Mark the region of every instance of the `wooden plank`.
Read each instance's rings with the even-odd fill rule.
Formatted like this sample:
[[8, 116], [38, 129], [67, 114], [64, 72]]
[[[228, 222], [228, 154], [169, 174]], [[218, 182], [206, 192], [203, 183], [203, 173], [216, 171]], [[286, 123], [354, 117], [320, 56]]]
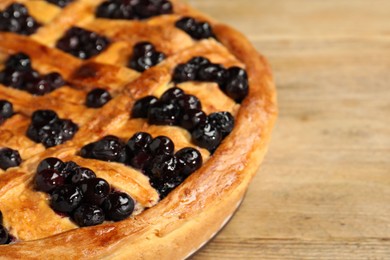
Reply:
[[192, 259], [390, 259], [390, 159], [390, 90], [390, 20], [388, 16], [390, 9], [390, 1], [340, 0], [321, 1], [303, 0], [258, 1], [248, 0], [193, 0], [192, 4], [215, 18], [230, 24], [247, 34], [262, 53], [267, 56], [274, 70], [279, 94], [280, 114], [269, 153], [258, 175], [254, 180], [240, 209], [225, 229]]

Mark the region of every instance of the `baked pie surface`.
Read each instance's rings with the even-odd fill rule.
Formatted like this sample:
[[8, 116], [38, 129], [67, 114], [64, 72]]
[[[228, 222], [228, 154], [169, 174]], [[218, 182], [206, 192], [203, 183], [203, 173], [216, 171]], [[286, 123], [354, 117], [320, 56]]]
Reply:
[[[19, 166], [0, 171], [0, 209], [3, 215], [3, 225], [15, 239], [10, 245], [0, 245], [0, 258], [37, 258], [41, 257], [90, 258], [123, 258], [146, 259], [158, 256], [165, 258], [184, 258], [196, 250], [213, 235], [217, 232], [238, 206], [265, 153], [276, 114], [275, 91], [270, 70], [265, 60], [240, 33], [201, 14], [179, 1], [170, 1], [173, 5], [173, 13], [155, 16], [145, 19], [108, 19], [95, 17], [96, 10], [105, 0], [73, 0], [64, 9], [43, 0], [6, 0], [0, 2], [0, 11], [17, 2], [23, 4], [40, 25], [35, 32], [27, 36], [8, 32], [0, 32], [0, 64], [4, 64], [10, 56], [22, 52], [30, 57], [33, 68], [42, 75], [54, 72], [59, 73], [66, 82], [63, 86], [43, 95], [33, 95], [25, 91], [0, 84], [0, 99], [13, 103], [15, 114], [0, 125], [0, 147], [7, 147], [18, 151], [22, 160]], [[249, 94], [241, 101], [237, 102], [221, 90], [216, 83], [209, 82], [189, 81], [175, 84], [186, 93], [198, 97], [206, 114], [223, 111], [231, 112], [235, 119], [234, 129], [214, 151], [199, 147], [191, 139], [191, 133], [182, 127], [150, 124], [144, 118], [133, 118], [129, 115], [137, 100], [149, 95], [160, 97], [167, 90], [173, 87], [172, 76], [177, 66], [195, 57], [203, 57], [226, 68], [237, 66], [246, 70], [249, 83]], [[117, 189], [130, 195], [135, 200], [135, 209], [130, 218], [117, 222], [107, 221], [100, 225], [80, 228], [69, 218], [56, 213], [49, 205], [50, 196], [34, 188], [34, 180], [38, 164], [47, 157], [55, 157], [64, 161], [73, 161], [94, 171], [98, 177], [106, 180]], [[108, 135], [114, 135], [125, 141], [141, 130], [155, 136], [167, 136], [173, 141], [176, 151], [186, 147], [196, 148], [202, 155], [203, 165], [164, 198], [160, 200], [158, 192], [141, 171], [117, 162], [110, 162], [80, 157], [80, 149], [91, 142], [95, 142]], [[78, 125], [78, 130], [71, 139], [52, 148], [33, 141], [26, 135], [34, 110], [49, 109], [55, 111], [59, 117], [69, 119]], [[74, 25], [110, 39], [108, 46], [98, 54], [83, 60], [56, 48], [58, 42]], [[127, 67], [136, 43], [150, 41], [157, 50], [165, 54], [164, 60], [143, 72]], [[175, 25], [178, 20], [188, 16], [211, 24], [215, 38], [195, 39]], [[88, 108], [85, 104], [87, 93], [97, 87], [102, 87], [111, 93], [112, 100], [100, 108]]]

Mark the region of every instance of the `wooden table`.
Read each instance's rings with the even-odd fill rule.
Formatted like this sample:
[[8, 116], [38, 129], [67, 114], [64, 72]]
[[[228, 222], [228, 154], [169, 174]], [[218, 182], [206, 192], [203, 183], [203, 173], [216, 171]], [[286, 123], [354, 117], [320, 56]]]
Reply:
[[215, 239], [195, 255], [194, 259], [390, 259], [390, 0], [331, 0], [327, 1], [297, 0], [192, 0], [193, 5], [214, 17], [232, 25], [246, 34], [264, 55], [268, 57], [275, 74], [279, 97], [280, 116], [276, 126], [269, 152], [241, 207], [233, 219]]

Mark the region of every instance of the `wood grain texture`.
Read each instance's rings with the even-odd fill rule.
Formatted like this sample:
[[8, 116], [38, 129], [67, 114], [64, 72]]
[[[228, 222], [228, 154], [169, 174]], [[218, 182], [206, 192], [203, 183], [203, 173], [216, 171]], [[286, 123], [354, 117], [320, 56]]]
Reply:
[[273, 68], [278, 88], [280, 115], [266, 160], [252, 184], [240, 209], [222, 232], [191, 259], [390, 259], [390, 46], [390, 0], [337, 0], [324, 1], [302, 0], [192, 0], [191, 4], [214, 18], [232, 25], [246, 34], [258, 48], [269, 60]]

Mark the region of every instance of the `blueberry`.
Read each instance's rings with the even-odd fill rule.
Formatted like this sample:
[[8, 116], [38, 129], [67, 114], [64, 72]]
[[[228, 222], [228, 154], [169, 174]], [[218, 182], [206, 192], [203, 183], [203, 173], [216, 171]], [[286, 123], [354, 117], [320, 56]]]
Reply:
[[151, 154], [155, 156], [160, 155], [173, 155], [174, 149], [174, 145], [173, 141], [169, 138], [165, 136], [159, 136], [155, 138], [154, 138], [152, 142], [150, 143], [148, 147]]
[[223, 88], [228, 96], [235, 100], [235, 101], [240, 103], [244, 98], [248, 95], [249, 89], [248, 77], [246, 71], [241, 68], [237, 67], [232, 67], [228, 69], [228, 77], [226, 83], [226, 84]]
[[84, 196], [84, 200], [89, 203], [92, 204], [97, 205], [101, 205], [110, 192], [110, 186], [106, 180], [99, 178], [93, 178], [91, 179], [87, 179], [81, 182], [80, 182], [79, 186]]
[[7, 244], [8, 244], [9, 240], [9, 234], [5, 227], [1, 224], [0, 225], [0, 245]]
[[149, 162], [145, 169], [145, 171], [146, 175], [150, 177], [155, 183], [159, 182], [157, 183], [169, 182], [177, 177], [179, 167], [177, 158], [173, 155], [167, 155], [163, 154], [165, 155], [159, 155]]
[[152, 141], [153, 140], [151, 135], [147, 133], [143, 132], [138, 132], [131, 137], [128, 142], [127, 145], [131, 152], [134, 152], [139, 150], [148, 148], [149, 145]]
[[165, 55], [163, 53], [159, 52], [152, 52], [142, 56], [133, 56], [130, 61], [129, 66], [131, 68], [139, 72], [143, 72], [156, 65], [160, 63], [165, 59]]
[[6, 61], [5, 64], [6, 68], [15, 69], [13, 70], [22, 71], [28, 71], [32, 70], [30, 57], [26, 54], [21, 52], [10, 56]]
[[217, 112], [210, 114], [208, 117], [208, 121], [218, 129], [219, 129], [223, 136], [224, 137], [225, 137], [231, 133], [234, 127], [234, 122], [235, 124], [234, 118], [231, 114], [230, 112]]
[[142, 132], [138, 132], [131, 138], [129, 140], [127, 144], [128, 149], [129, 153], [129, 161], [128, 163], [132, 166], [138, 169], [143, 169], [145, 165], [151, 157], [151, 155], [147, 149], [152, 141], [152, 138], [150, 134]]
[[150, 124], [161, 125], [174, 125], [178, 122], [180, 114], [180, 109], [177, 105], [169, 103], [165, 103], [160, 101], [158, 101], [153, 104], [150, 107], [148, 111], [148, 121]]
[[181, 97], [185, 94], [183, 90], [177, 87], [173, 87], [164, 92], [160, 98], [161, 101], [165, 103], [174, 103], [177, 99]]
[[165, 59], [165, 55], [163, 53], [156, 51], [155, 47], [149, 42], [140, 42], [135, 45], [133, 49], [133, 54], [131, 58], [129, 63], [129, 67], [140, 72], [142, 72], [156, 65], [161, 62]]
[[156, 51], [156, 50], [153, 44], [145, 41], [146, 42], [140, 42], [134, 45], [133, 50], [133, 56], [134, 56], [138, 57], [147, 55], [148, 53], [152, 53]]
[[81, 59], [88, 59], [99, 54], [107, 48], [110, 42], [106, 37], [97, 34], [97, 33], [77, 27], [73, 27], [67, 31], [64, 36], [57, 41], [56, 47], [72, 55]]
[[135, 204], [133, 199], [127, 194], [122, 192], [114, 192], [109, 194], [109, 195], [106, 199], [103, 204], [103, 208], [105, 213], [107, 217], [107, 219], [114, 221], [119, 221], [125, 219], [131, 215], [133, 213]]
[[82, 193], [80, 188], [76, 186], [72, 185], [64, 185], [54, 189], [51, 195], [50, 206], [55, 210], [64, 213], [69, 213], [76, 209], [78, 207], [82, 200]]
[[67, 163], [66, 161], [61, 169], [61, 173], [65, 176], [67, 176], [71, 174], [76, 171], [78, 171], [81, 167], [76, 163], [72, 161], [68, 161]]
[[185, 111], [190, 109], [194, 109], [201, 110], [202, 108], [202, 106], [200, 100], [195, 96], [186, 94], [177, 99], [177, 105], [182, 109], [180, 110]]
[[150, 183], [154, 188], [158, 190], [161, 198], [165, 197], [168, 193], [180, 184], [183, 180], [182, 176], [180, 175], [181, 169], [180, 170], [181, 165], [176, 157], [171, 155], [161, 155], [156, 157], [148, 163], [145, 169], [145, 173], [150, 179]]
[[107, 136], [102, 139], [96, 142], [87, 145], [82, 148], [80, 153], [82, 157], [87, 158], [96, 159], [106, 161], [124, 162], [126, 160], [125, 156], [125, 144], [118, 138], [114, 136]]
[[59, 120], [58, 116], [55, 111], [49, 110], [36, 110], [32, 115], [32, 125], [37, 127], [41, 127], [47, 125], [52, 124], [58, 121]]
[[211, 64], [210, 60], [204, 57], [200, 56], [195, 56], [197, 57], [194, 57], [186, 63], [188, 63], [188, 64], [193, 66], [197, 69], [198, 69], [203, 66]]
[[41, 171], [40, 171], [36, 174], [34, 182], [35, 186], [36, 189], [47, 193], [50, 192], [56, 188], [65, 184], [65, 180], [64, 176], [61, 175], [59, 171], [52, 169], [46, 169]]
[[101, 3], [96, 10], [96, 17], [115, 19], [134, 19], [136, 18], [136, 14], [134, 8], [135, 7], [130, 4], [131, 1], [106, 1], [102, 3]]
[[45, 0], [48, 2], [56, 5], [62, 8], [66, 7], [66, 6], [72, 2], [74, 1], [72, 0]]
[[61, 160], [57, 158], [51, 157], [45, 159], [40, 162], [37, 168], [37, 171], [38, 173], [44, 170], [49, 169], [55, 170], [61, 172], [64, 168], [66, 164]]
[[11, 103], [6, 100], [0, 100], [0, 115], [5, 119], [9, 118], [14, 114], [13, 107], [12, 103]]
[[158, 100], [156, 97], [152, 96], [147, 96], [145, 97], [140, 99], [136, 101], [133, 107], [131, 116], [133, 117], [131, 118], [147, 118], [149, 109], [151, 105], [157, 102]]
[[82, 204], [74, 211], [73, 216], [73, 218], [77, 225], [81, 227], [88, 226], [93, 226], [98, 225], [104, 222], [105, 218], [104, 212], [103, 211], [100, 207], [96, 205], [86, 204]]
[[102, 107], [112, 99], [111, 95], [110, 94], [107, 90], [101, 88], [97, 88], [92, 90], [87, 94], [86, 101], [86, 106], [92, 108], [98, 108]]
[[193, 130], [192, 133], [192, 140], [195, 144], [212, 152], [219, 146], [222, 140], [222, 134], [218, 128], [213, 125], [209, 123], [207, 123], [203, 125], [200, 125]]
[[65, 80], [63, 78], [60, 74], [56, 72], [52, 72], [52, 73], [47, 74], [42, 77], [43, 80], [47, 82], [50, 86], [51, 90], [54, 90], [66, 84]]
[[31, 94], [33, 95], [42, 96], [52, 91], [53, 90], [51, 84], [46, 80], [40, 77], [34, 79], [27, 84], [26, 83], [25, 90], [27, 91]]
[[197, 40], [211, 38], [209, 37], [214, 37], [214, 34], [210, 24], [206, 22], [200, 22], [190, 17], [184, 17], [175, 23], [176, 27], [184, 31], [188, 34], [193, 38]]
[[190, 64], [180, 64], [174, 69], [172, 80], [176, 83], [180, 83], [188, 81], [193, 81], [196, 79], [197, 73], [197, 68], [194, 66]]
[[71, 171], [67, 177], [67, 182], [71, 184], [78, 184], [84, 181], [84, 180], [96, 178], [96, 175], [92, 170], [88, 168], [80, 167], [81, 168], [77, 168], [77, 170]]
[[182, 164], [182, 167], [180, 167], [181, 171], [181, 174], [185, 177], [189, 176], [191, 174], [197, 170], [202, 166], [203, 161], [202, 156], [199, 151], [193, 148], [188, 147], [180, 150], [175, 154], [180, 164]]
[[180, 126], [190, 131], [192, 130], [199, 125], [205, 124], [207, 119], [207, 117], [205, 113], [201, 110], [197, 109], [187, 109], [182, 115], [180, 122]]
[[142, 149], [129, 154], [128, 163], [128, 164], [137, 169], [141, 169], [140, 170], [144, 169], [145, 165], [149, 162], [152, 157], [152, 155], [146, 150]]
[[[30, 125], [27, 134], [31, 139], [37, 142], [41, 142], [45, 147], [52, 147], [63, 143], [71, 139], [78, 130], [78, 126], [70, 120], [58, 120], [50, 124], [47, 124], [40, 128], [38, 128], [34, 125]], [[37, 140], [33, 138], [39, 138]]]
[[3, 215], [1, 211], [0, 212], [0, 224], [4, 223], [3, 222]]
[[209, 64], [205, 65], [202, 65], [199, 69], [197, 76], [197, 80], [202, 81], [211, 82], [215, 82], [219, 84], [224, 84], [226, 80], [227, 72], [221, 65], [215, 64]]
[[16, 167], [20, 165], [22, 161], [22, 160], [18, 151], [10, 148], [0, 148], [0, 168], [4, 170], [6, 170], [9, 168]]
[[139, 0], [137, 4], [134, 6], [137, 14], [141, 19], [144, 19], [164, 14], [168, 14], [173, 12], [173, 7], [171, 3], [169, 1], [165, 0]]

